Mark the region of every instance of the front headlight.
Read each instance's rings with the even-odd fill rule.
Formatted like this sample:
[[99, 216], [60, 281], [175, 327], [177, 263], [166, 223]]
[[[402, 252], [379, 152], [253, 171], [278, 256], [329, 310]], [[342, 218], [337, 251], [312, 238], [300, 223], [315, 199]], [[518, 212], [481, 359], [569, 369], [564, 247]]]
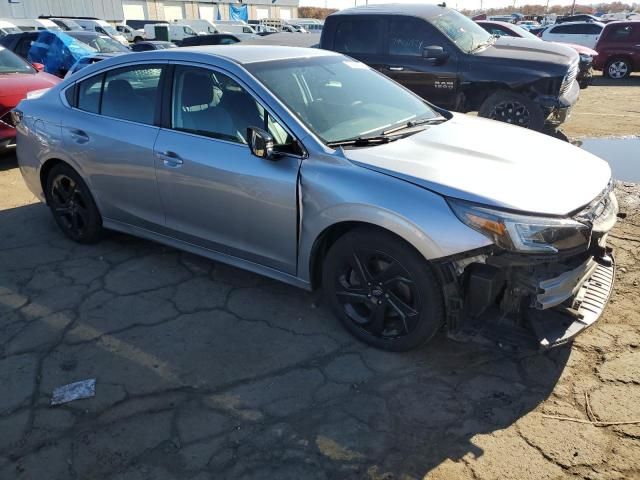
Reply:
[[580, 62], [586, 63], [587, 62], [591, 62], [592, 60], [592, 59], [591, 55], [581, 54], [580, 55]]
[[446, 199], [457, 217], [465, 224], [490, 238], [497, 246], [510, 251], [526, 253], [555, 253], [565, 250], [572, 250], [581, 247], [588, 248], [591, 230], [589, 226], [571, 219], [538, 217], [511, 213], [455, 199]]

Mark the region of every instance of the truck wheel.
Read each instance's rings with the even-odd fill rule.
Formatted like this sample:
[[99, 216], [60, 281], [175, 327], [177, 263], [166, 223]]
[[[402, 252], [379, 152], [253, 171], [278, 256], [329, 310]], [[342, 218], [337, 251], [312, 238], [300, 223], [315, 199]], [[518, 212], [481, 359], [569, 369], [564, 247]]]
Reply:
[[627, 59], [623, 58], [614, 58], [609, 61], [606, 66], [604, 72], [607, 77], [614, 79], [622, 79], [628, 77], [631, 73], [632, 69], [630, 63]]
[[479, 116], [508, 123], [538, 131], [543, 130], [545, 119], [541, 107], [532, 100], [525, 96], [520, 94], [511, 92], [499, 91], [489, 96], [482, 104], [478, 112]]
[[138, 43], [144, 40], [143, 39], [143, 38], [139, 36], [136, 36], [134, 39], [134, 43]]
[[406, 351], [419, 346], [432, 339], [443, 323], [444, 311], [441, 288], [428, 262], [411, 246], [392, 234], [374, 228], [357, 228], [339, 238], [330, 249], [324, 260], [322, 276], [324, 294], [333, 311], [348, 331], [361, 341], [378, 348], [393, 351]]

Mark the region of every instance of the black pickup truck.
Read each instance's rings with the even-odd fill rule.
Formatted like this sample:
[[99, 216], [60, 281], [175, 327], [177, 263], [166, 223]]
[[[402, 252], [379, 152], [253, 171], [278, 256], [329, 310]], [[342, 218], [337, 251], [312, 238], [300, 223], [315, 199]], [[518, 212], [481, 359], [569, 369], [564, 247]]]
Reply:
[[565, 121], [579, 94], [579, 87], [575, 79], [578, 72], [579, 55], [569, 47], [548, 42], [520, 39], [497, 39], [464, 15], [443, 5], [390, 5], [360, 6], [335, 13], [326, 18], [319, 48], [340, 52], [359, 60], [380, 71], [437, 106], [461, 112], [477, 111], [479, 115], [536, 130], [557, 126]]

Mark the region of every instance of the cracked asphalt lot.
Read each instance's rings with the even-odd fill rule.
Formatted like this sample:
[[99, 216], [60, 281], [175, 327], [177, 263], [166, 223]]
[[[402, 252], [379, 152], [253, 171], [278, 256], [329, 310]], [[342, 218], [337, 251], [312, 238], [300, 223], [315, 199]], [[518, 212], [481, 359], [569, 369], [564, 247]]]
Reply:
[[[545, 354], [509, 353], [440, 338], [426, 348], [406, 354], [380, 353], [353, 340], [315, 296], [258, 276], [128, 236], [113, 233], [97, 246], [79, 246], [62, 237], [45, 206], [38, 204], [24, 186], [13, 157], [0, 157], [0, 472], [0, 479], [127, 479], [402, 479], [640, 479], [640, 424], [601, 427], [544, 418], [545, 413], [587, 419], [585, 391], [597, 419], [614, 422], [640, 420], [640, 314], [637, 306], [640, 244], [640, 189], [632, 185], [618, 186], [622, 212], [626, 213], [611, 236], [618, 262], [617, 288], [604, 318], [570, 348], [557, 349]], [[48, 406], [54, 387], [94, 376], [97, 380], [96, 397], [55, 407]]]

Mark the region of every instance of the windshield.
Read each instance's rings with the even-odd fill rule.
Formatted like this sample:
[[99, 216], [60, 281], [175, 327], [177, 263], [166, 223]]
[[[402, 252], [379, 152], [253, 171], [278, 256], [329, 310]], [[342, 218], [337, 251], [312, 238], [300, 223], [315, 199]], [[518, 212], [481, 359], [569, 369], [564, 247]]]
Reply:
[[35, 69], [28, 63], [10, 51], [1, 46], [0, 47], [0, 74], [23, 73], [35, 73]]
[[492, 36], [479, 25], [469, 18], [454, 10], [447, 10], [442, 13], [430, 19], [431, 23], [459, 47], [464, 52], [469, 53], [482, 45], [488, 44]]
[[326, 143], [336, 142], [380, 133], [390, 127], [401, 125], [410, 121], [440, 118], [438, 114], [419, 98], [392, 81], [363, 64], [342, 56], [331, 56], [254, 63], [247, 65], [248, 69], [284, 103], [305, 125]]
[[114, 27], [110, 25], [106, 24], [108, 25], [100, 25], [100, 26], [105, 33], [111, 36], [116, 36], [120, 35], [120, 33], [116, 31]]
[[68, 34], [85, 44], [88, 45], [96, 51], [102, 53], [109, 53], [128, 52], [129, 49], [106, 35], [98, 35], [94, 36], [90, 35], [74, 35], [74, 32], [69, 32]]

